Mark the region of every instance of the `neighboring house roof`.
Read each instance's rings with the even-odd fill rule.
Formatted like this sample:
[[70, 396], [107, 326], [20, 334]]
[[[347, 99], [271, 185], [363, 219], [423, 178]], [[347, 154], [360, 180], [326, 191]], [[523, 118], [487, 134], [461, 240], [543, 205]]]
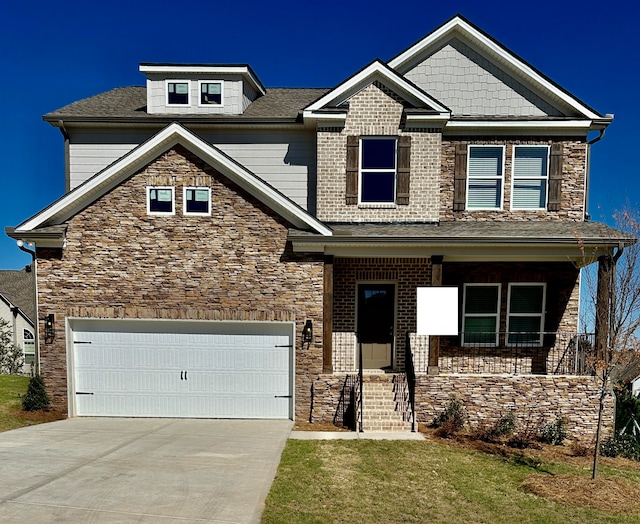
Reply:
[[180, 144], [283, 217], [296, 227], [304, 229], [308, 228], [322, 235], [331, 235], [331, 230], [305, 210], [214, 146], [205, 141], [181, 125], [173, 122], [148, 140], [40, 212], [13, 229], [7, 228], [7, 234], [12, 237], [31, 240], [40, 239], [39, 245], [45, 247], [45, 239], [41, 230], [46, 227], [45, 237], [50, 236], [49, 241], [54, 245], [60, 245], [64, 238], [64, 229], [59, 227], [70, 218], [118, 185], [148, 163], [175, 145]]
[[147, 98], [146, 87], [139, 86], [117, 88], [73, 103], [45, 115], [43, 119], [54, 124], [60, 120], [67, 121], [107, 121], [114, 118], [119, 120], [171, 122], [179, 117], [181, 121], [218, 121], [222, 120], [241, 121], [250, 121], [256, 119], [296, 121], [301, 110], [329, 90], [325, 88], [316, 89], [308, 88], [269, 88], [264, 95], [252, 102], [242, 115], [235, 116], [225, 115], [151, 115], [146, 112]]
[[34, 287], [34, 276], [32, 271], [25, 269], [19, 270], [0, 270], [0, 293], [8, 303], [19, 308], [32, 324], [36, 316], [35, 310]]

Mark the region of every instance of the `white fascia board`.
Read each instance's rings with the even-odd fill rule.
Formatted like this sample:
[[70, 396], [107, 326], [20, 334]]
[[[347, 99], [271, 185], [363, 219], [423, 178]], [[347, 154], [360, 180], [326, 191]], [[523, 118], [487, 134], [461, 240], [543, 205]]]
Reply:
[[406, 119], [407, 127], [411, 127], [411, 125], [419, 125], [417, 124], [429, 125], [433, 127], [443, 127], [449, 122], [450, 118], [450, 113], [441, 113], [435, 114], [429, 114], [425, 115], [417, 114], [406, 114]]
[[321, 121], [324, 123], [332, 122], [333, 121], [339, 124], [344, 125], [347, 117], [347, 113], [326, 113], [303, 110], [303, 118], [306, 120], [314, 120]]
[[378, 75], [384, 80], [391, 84], [420, 103], [424, 104], [431, 107], [436, 111], [448, 113], [450, 111], [439, 102], [417, 88], [398, 75], [391, 71], [380, 61], [376, 61], [371, 64], [335, 88], [315, 102], [305, 108], [304, 113], [320, 110], [332, 102], [337, 102], [337, 106], [353, 95], [353, 90], [357, 91], [359, 86], [365, 87], [373, 81], [373, 77]]
[[27, 233], [55, 218], [58, 223], [62, 223], [104, 193], [117, 185], [128, 176], [142, 167], [158, 154], [179, 143], [220, 171], [234, 181], [254, 196], [268, 205], [298, 226], [307, 226], [326, 237], [332, 234], [329, 228], [270, 186], [261, 181], [245, 168], [177, 123], [173, 123], [166, 127], [145, 143], [132, 151], [103, 171], [75, 189], [41, 212], [16, 228], [15, 233]]
[[422, 40], [392, 60], [387, 64], [393, 69], [397, 69], [435, 42], [449, 33], [456, 30], [475, 41], [505, 62], [512, 68], [550, 92], [555, 96], [586, 117], [592, 119], [601, 119], [602, 117], [570, 95], [545, 78], [531, 67], [517, 58], [505, 48], [493, 41], [458, 17], [454, 18], [430, 34]]
[[476, 132], [480, 133], [487, 132], [494, 132], [498, 130], [509, 132], [525, 132], [529, 131], [534, 132], [567, 133], [571, 132], [583, 135], [592, 129], [592, 120], [569, 120], [547, 121], [504, 121], [496, 120], [492, 121], [482, 120], [473, 120], [457, 121], [448, 121], [445, 126], [445, 132], [457, 133], [464, 132], [462, 133]]

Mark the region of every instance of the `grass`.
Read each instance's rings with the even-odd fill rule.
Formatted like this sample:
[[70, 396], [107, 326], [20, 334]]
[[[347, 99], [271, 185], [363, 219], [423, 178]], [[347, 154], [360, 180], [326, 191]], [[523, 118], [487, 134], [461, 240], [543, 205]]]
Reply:
[[[388, 523], [439, 522], [472, 524], [477, 523], [640, 523], [640, 508], [637, 503], [640, 492], [640, 468], [632, 464], [627, 467], [603, 465], [596, 483], [590, 481], [589, 458], [563, 460], [554, 455], [549, 461], [527, 451], [489, 452], [435, 439], [422, 441], [309, 440], [288, 440], [275, 481], [268, 496], [262, 520], [263, 524], [282, 523], [384, 522]], [[612, 504], [596, 504], [599, 495]]]
[[29, 377], [14, 375], [8, 375], [0, 374], [0, 432], [27, 426], [60, 419], [65, 416], [54, 411], [46, 411], [26, 412], [22, 411], [21, 404], [22, 397], [26, 394], [29, 382]]

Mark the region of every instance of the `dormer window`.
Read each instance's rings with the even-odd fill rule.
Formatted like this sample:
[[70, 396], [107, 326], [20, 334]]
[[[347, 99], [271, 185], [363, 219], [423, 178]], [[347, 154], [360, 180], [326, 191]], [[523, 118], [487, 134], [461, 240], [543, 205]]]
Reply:
[[166, 84], [167, 88], [167, 105], [172, 106], [179, 106], [190, 105], [190, 82], [185, 80], [167, 80]]
[[199, 81], [200, 89], [200, 94], [199, 105], [204, 106], [223, 106], [223, 83], [220, 81]]

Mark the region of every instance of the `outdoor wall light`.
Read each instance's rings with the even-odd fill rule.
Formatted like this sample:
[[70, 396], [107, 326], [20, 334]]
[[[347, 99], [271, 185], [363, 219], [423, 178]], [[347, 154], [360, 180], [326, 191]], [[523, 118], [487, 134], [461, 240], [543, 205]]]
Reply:
[[55, 327], [54, 323], [55, 319], [54, 314], [48, 314], [44, 319], [45, 323], [44, 327], [45, 335], [45, 344], [51, 344], [55, 337]]
[[305, 343], [311, 343], [313, 339], [313, 331], [312, 320], [308, 319], [305, 324], [302, 331], [302, 341]]

